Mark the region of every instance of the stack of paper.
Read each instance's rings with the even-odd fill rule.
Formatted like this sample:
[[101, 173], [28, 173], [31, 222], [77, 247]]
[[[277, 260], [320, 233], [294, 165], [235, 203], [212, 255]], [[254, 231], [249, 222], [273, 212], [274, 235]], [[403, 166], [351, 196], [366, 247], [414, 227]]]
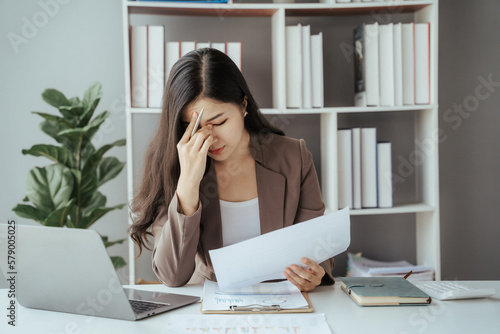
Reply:
[[407, 279], [411, 281], [429, 281], [434, 279], [434, 272], [430, 267], [423, 265], [414, 265], [406, 261], [392, 261], [394, 262], [377, 261], [365, 258], [360, 255], [349, 253], [348, 256], [348, 269], [347, 276], [352, 277], [373, 277], [392, 276], [401, 277], [405, 276], [408, 272], [412, 271], [412, 273]]

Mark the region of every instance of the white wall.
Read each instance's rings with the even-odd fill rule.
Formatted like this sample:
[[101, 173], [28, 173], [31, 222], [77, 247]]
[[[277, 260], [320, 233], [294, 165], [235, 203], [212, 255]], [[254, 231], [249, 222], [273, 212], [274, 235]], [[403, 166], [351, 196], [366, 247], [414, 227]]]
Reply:
[[[122, 25], [120, 0], [105, 1], [93, 0], [58, 0], [25, 1], [1, 0], [0, 5], [0, 119], [1, 128], [0, 137], [2, 157], [0, 168], [0, 219], [3, 224], [10, 218], [16, 218], [11, 210], [16, 204], [21, 202], [25, 195], [25, 180], [29, 170], [35, 166], [42, 166], [50, 164], [47, 159], [22, 155], [21, 150], [38, 143], [55, 144], [54, 140], [39, 130], [40, 117], [30, 113], [36, 111], [57, 113], [56, 109], [45, 103], [40, 96], [45, 88], [56, 88], [69, 97], [81, 96], [91, 82], [100, 81], [103, 87], [103, 97], [95, 113], [107, 110], [113, 113], [109, 121], [96, 136], [95, 145], [99, 146], [125, 137], [124, 107], [120, 105], [124, 92]], [[125, 210], [108, 214], [94, 225], [95, 229], [113, 239], [126, 238], [127, 214]], [[118, 177], [102, 187], [102, 191], [108, 198], [108, 205], [114, 205], [126, 202], [126, 173], [124, 170]], [[116, 156], [121, 162], [126, 160], [125, 148], [114, 148], [107, 154]], [[110, 247], [110, 252], [127, 257], [127, 246]], [[14, 33], [22, 43], [11, 43]], [[33, 223], [27, 219], [17, 218], [18, 223]]]
[[[2, 127], [0, 138], [3, 160], [0, 166], [0, 223], [15, 217], [11, 209], [25, 197], [24, 185], [26, 176], [30, 168], [49, 164], [46, 159], [21, 155], [21, 150], [37, 143], [51, 143], [51, 139], [38, 129], [40, 119], [30, 111], [57, 112], [42, 100], [40, 95], [44, 89], [51, 87], [60, 90], [68, 96], [81, 96], [85, 88], [93, 81], [101, 81], [104, 95], [97, 111], [110, 110], [112, 115], [106, 131], [100, 134], [100, 143], [104, 144], [125, 137], [122, 17], [120, 0], [74, 0], [51, 9], [53, 16], [47, 14], [38, 1], [0, 0], [0, 123]], [[499, 123], [500, 88], [493, 92], [457, 129], [452, 128], [456, 123], [445, 121], [442, 114], [456, 103], [463, 103], [467, 96], [474, 95], [479, 76], [493, 75], [494, 81], [500, 81], [498, 36], [499, 26], [497, 15], [500, 5], [496, 0], [476, 2], [440, 0], [440, 125], [449, 137], [440, 147], [441, 225], [443, 279], [500, 279], [500, 269], [498, 263], [500, 228], [498, 221], [500, 214], [500, 177]], [[351, 250], [364, 250], [366, 255], [389, 260], [404, 258], [411, 261], [415, 259], [414, 244], [414, 218], [410, 215], [397, 215], [388, 217], [375, 217], [367, 224], [364, 219], [353, 218], [353, 234], [357, 236]], [[305, 117], [299, 116], [284, 129], [289, 134], [306, 138], [319, 170], [319, 141], [316, 136], [319, 130], [318, 116], [313, 116], [304, 128]], [[93, 227], [114, 239], [126, 237], [127, 214], [125, 209], [107, 215]], [[124, 170], [120, 176], [102, 187], [110, 205], [126, 202], [126, 176]], [[137, 277], [154, 279], [150, 266], [149, 254], [144, 254], [138, 267]], [[9, 32], [23, 37], [23, 31], [27, 42], [14, 48], [8, 38]], [[109, 152], [123, 161], [127, 158], [124, 148], [116, 148]], [[127, 257], [127, 246], [114, 246], [110, 252]], [[36, 32], [23, 30], [26, 25], [25, 21], [40, 23]], [[341, 256], [338, 261], [337, 274], [345, 273], [345, 259]], [[350, 42], [350, 35], [336, 37], [332, 50], [342, 41]], [[339, 75], [336, 71], [351, 71], [348, 65], [325, 69]], [[141, 123], [152, 132], [155, 121], [153, 117]], [[391, 236], [374, 243], [373, 234], [381, 234]], [[338, 25], [353, 24], [348, 18], [340, 17]], [[330, 29], [331, 21], [316, 29]], [[347, 89], [353, 85], [349, 81], [338, 89]], [[127, 282], [126, 269], [121, 272], [122, 281]], [[142, 161], [134, 161], [137, 173]], [[41, 3], [59, 3], [54, 0], [42, 0]], [[25, 219], [17, 218], [19, 223], [32, 223]], [[350, 90], [344, 98], [350, 101]], [[139, 146], [147, 144], [144, 138]]]

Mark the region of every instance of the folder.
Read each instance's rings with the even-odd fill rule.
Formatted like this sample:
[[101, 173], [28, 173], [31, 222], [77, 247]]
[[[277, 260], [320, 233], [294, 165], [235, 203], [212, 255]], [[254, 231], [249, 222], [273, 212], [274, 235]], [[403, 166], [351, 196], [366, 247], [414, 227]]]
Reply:
[[291, 283], [287, 281], [270, 283], [263, 283], [239, 289], [229, 292], [223, 292], [219, 291], [217, 283], [206, 280], [204, 285], [203, 298], [200, 310], [202, 314], [250, 314], [273, 313], [310, 313], [314, 311], [307, 293], [301, 292]]

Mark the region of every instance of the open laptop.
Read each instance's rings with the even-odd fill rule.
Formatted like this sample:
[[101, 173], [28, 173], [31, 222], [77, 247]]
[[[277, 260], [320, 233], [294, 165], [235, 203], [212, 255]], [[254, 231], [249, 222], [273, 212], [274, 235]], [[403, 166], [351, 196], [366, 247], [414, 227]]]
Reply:
[[[16, 248], [17, 282], [17, 300], [24, 307], [102, 317], [130, 320], [138, 320], [200, 301], [200, 297], [129, 289], [123, 288], [121, 284], [99, 234], [93, 230], [89, 230], [36, 226], [17, 225]], [[1, 240], [6, 236], [0, 233]], [[0, 240], [0, 245], [6, 241]]]

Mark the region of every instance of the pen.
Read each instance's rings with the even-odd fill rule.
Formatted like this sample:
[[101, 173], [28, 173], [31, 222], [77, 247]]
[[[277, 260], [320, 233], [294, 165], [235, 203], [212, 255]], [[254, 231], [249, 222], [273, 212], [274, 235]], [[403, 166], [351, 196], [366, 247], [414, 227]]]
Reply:
[[197, 130], [198, 127], [201, 120], [202, 114], [203, 116], [204, 108], [202, 108], [195, 123], [194, 127], [191, 134], [191, 138], [194, 135]]
[[404, 279], [406, 279], [414, 272], [412, 271], [408, 272], [404, 277]]

